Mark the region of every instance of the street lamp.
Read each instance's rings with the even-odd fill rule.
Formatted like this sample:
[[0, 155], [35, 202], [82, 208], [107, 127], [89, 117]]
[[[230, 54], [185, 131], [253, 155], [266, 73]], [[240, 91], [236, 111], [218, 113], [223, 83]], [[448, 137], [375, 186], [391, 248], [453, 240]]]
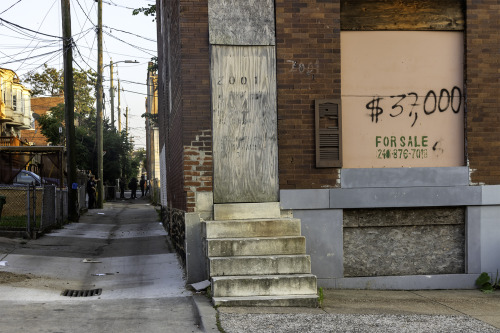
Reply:
[[[104, 68], [108, 66], [110, 67], [110, 92], [111, 112], [111, 124], [113, 129], [115, 128], [114, 115], [114, 93], [113, 76], [114, 72], [113, 69], [113, 65], [115, 64], [122, 63], [139, 63], [138, 61], [134, 60], [123, 60], [115, 62], [115, 63], [111, 60], [109, 65], [105, 65]], [[118, 127], [120, 130], [120, 111], [118, 108], [118, 113], [119, 117], [118, 122]], [[120, 105], [117, 106], [120, 107]]]

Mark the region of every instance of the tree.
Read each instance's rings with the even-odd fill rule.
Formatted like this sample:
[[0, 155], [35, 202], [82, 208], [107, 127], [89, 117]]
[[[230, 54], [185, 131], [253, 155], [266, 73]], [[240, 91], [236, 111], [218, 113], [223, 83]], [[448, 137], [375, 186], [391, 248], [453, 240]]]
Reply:
[[[79, 124], [75, 128], [75, 144], [77, 168], [81, 170], [91, 170], [93, 174], [97, 174], [96, 124], [95, 95], [96, 74], [92, 71], [85, 71], [73, 70], [75, 101], [75, 121]], [[121, 175], [127, 178], [137, 175], [138, 167], [133, 160], [132, 156], [133, 146], [124, 132], [118, 134], [110, 125], [108, 119], [104, 119], [103, 124], [104, 133], [103, 138], [103, 144], [107, 153], [103, 156], [104, 182], [113, 184]], [[42, 134], [54, 145], [63, 145], [65, 141], [64, 106], [63, 103], [51, 108], [50, 113], [43, 115], [38, 119]], [[48, 94], [57, 96], [63, 86], [62, 72], [45, 66], [43, 72], [31, 74], [26, 80], [37, 94]], [[58, 131], [62, 127], [62, 132]]]
[[[85, 71], [73, 69], [74, 88], [75, 114], [82, 115], [88, 115], [94, 111], [95, 97], [95, 93], [94, 93], [97, 75], [94, 71], [90, 70]], [[64, 84], [62, 70], [56, 70], [55, 68], [51, 68], [44, 64], [44, 70], [40, 73], [30, 73], [24, 81], [31, 88], [33, 97], [46, 95], [53, 96], [62, 96], [64, 89]]]
[[148, 7], [144, 7], [138, 8], [133, 10], [133, 15], [137, 15], [141, 13], [144, 13], [144, 15], [149, 16], [155, 17], [156, 15], [156, 5], [152, 4], [148, 4]]
[[44, 69], [42, 73], [29, 73], [27, 78], [23, 81], [31, 87], [33, 97], [42, 95], [59, 96], [63, 93], [64, 89], [62, 73], [62, 70], [57, 70], [54, 68], [50, 68], [44, 63]]
[[[138, 164], [132, 156], [133, 145], [128, 139], [125, 132], [119, 133], [113, 130], [108, 119], [104, 119], [103, 144], [105, 148], [105, 153], [103, 157], [104, 178], [104, 182], [111, 184], [122, 175], [127, 179], [138, 174]], [[91, 170], [93, 174], [97, 174], [97, 167], [96, 163], [97, 157], [95, 124], [96, 120], [95, 113], [80, 118], [79, 125], [75, 129], [75, 140], [76, 160], [77, 168], [81, 170]], [[57, 106], [50, 109], [51, 113], [40, 117], [39, 122], [42, 134], [54, 145], [63, 145], [65, 140], [64, 121], [64, 104], [62, 103]], [[61, 126], [63, 129], [62, 133], [58, 132]]]

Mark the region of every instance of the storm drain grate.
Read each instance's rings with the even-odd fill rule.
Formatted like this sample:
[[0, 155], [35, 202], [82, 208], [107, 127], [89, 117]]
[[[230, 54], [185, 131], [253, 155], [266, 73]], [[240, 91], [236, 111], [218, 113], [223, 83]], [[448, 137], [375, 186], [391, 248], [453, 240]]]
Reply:
[[64, 290], [61, 294], [62, 296], [71, 297], [88, 297], [101, 295], [102, 291], [102, 289], [98, 288], [100, 289], [79, 290]]

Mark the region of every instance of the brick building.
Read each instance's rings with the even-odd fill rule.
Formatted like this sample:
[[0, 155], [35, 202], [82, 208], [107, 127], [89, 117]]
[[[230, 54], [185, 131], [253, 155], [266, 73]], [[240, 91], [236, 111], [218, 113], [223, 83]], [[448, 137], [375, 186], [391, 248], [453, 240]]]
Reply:
[[500, 158], [498, 54], [500, 39], [497, 1], [381, 1], [267, 0], [227, 2], [216, 0], [157, 0], [159, 108], [161, 169], [163, 190], [162, 203], [168, 211], [170, 225], [178, 225], [178, 248], [186, 253], [188, 276], [195, 280], [209, 274], [189, 264], [202, 241], [198, 230], [201, 220], [212, 220], [219, 204], [278, 202], [282, 214], [299, 218], [319, 287], [404, 289], [473, 288], [479, 272], [495, 272], [500, 266], [496, 254], [500, 253]]
[[[51, 108], [56, 106], [59, 104], [64, 103], [64, 96], [57, 96], [55, 97], [35, 97], [31, 98], [31, 107], [33, 112], [39, 116], [45, 115]], [[37, 119], [35, 118], [34, 124], [35, 124], [34, 128], [27, 130], [23, 130], [21, 133], [22, 138], [28, 141], [30, 145], [43, 146], [47, 146], [49, 143], [46, 137], [41, 133], [41, 129]]]

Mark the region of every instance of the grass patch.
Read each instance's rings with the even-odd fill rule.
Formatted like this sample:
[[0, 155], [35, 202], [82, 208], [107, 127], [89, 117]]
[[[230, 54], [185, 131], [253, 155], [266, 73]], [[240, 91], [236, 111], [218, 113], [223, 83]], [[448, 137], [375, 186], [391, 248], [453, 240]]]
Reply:
[[[19, 216], [1, 216], [0, 221], [0, 228], [27, 228], [27, 226], [28, 220], [26, 215], [24, 215]], [[35, 228], [39, 228], [41, 225], [41, 216], [36, 216], [36, 223]]]

